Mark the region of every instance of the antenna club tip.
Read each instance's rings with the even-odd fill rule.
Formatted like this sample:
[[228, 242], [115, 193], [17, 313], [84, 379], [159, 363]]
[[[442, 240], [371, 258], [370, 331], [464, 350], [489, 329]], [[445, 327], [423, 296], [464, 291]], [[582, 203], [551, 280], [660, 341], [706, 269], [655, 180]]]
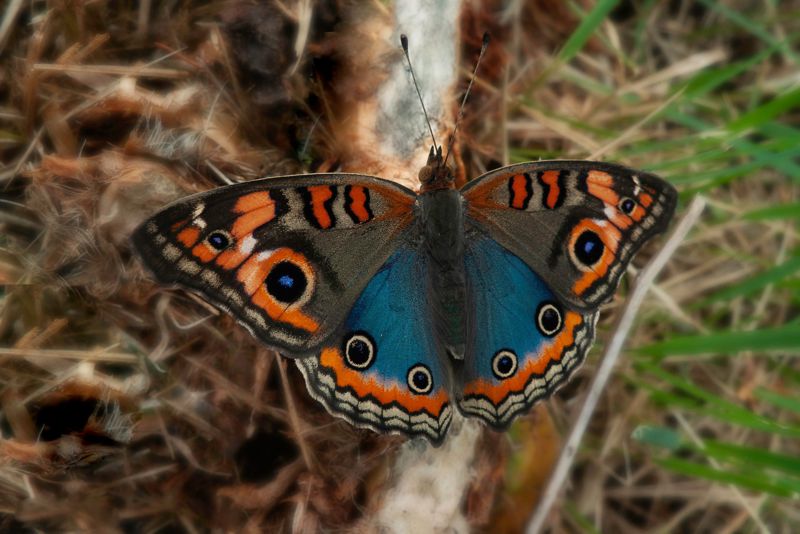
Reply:
[[408, 50], [408, 39], [406, 35], [405, 34], [401, 34], [400, 39], [401, 45], [403, 49], [407, 52]]
[[488, 45], [490, 41], [490, 35], [488, 31], [485, 31], [482, 38], [482, 46], [484, 47], [488, 46]]

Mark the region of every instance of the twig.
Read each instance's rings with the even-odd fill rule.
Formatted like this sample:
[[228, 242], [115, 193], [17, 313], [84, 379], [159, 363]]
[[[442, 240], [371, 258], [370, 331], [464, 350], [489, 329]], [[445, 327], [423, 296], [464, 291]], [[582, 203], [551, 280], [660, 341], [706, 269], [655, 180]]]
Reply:
[[301, 424], [292, 393], [291, 388], [286, 370], [287, 361], [284, 357], [277, 355], [275, 357], [279, 371], [285, 400], [289, 417], [290, 425], [293, 430], [305, 464], [307, 469], [312, 472], [316, 471], [312, 454], [301, 430]]
[[0, 22], [0, 54], [3, 50], [7, 40], [11, 33], [17, 17], [21, 11], [24, 3], [23, 0], [13, 0], [7, 5], [5, 15], [1, 24]]
[[178, 79], [185, 78], [191, 74], [187, 71], [163, 68], [111, 65], [60, 65], [52, 64], [38, 63], [33, 65], [33, 71], [103, 74], [123, 76], [138, 77], [172, 79]]
[[577, 452], [580, 442], [616, 362], [639, 309], [647, 293], [655, 278], [683, 241], [700, 216], [706, 204], [704, 197], [696, 196], [680, 222], [661, 250], [641, 272], [627, 300], [627, 304], [617, 320], [612, 337], [606, 348], [605, 352], [575, 423], [537, 508], [527, 527], [526, 533], [533, 534], [540, 532], [553, 504], [558, 496]]

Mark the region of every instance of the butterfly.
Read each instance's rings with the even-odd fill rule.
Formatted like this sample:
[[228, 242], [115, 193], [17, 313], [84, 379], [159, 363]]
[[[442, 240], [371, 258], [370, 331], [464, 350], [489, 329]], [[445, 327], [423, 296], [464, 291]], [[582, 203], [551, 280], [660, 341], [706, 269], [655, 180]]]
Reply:
[[542, 161], [517, 164], [493, 170], [457, 189], [440, 150], [432, 149], [419, 177], [422, 185], [419, 193], [387, 180], [359, 174], [331, 173], [267, 178], [226, 186], [178, 200], [142, 223], [131, 239], [143, 262], [161, 283], [174, 284], [195, 292], [236, 319], [258, 340], [297, 362], [310, 394], [332, 414], [363, 428], [425, 438], [436, 445], [444, 441], [454, 410], [501, 430], [564, 384], [583, 360], [593, 341], [599, 306], [610, 298], [634, 253], [655, 234], [664, 230], [675, 210], [676, 189], [655, 175], [613, 164], [587, 161]]

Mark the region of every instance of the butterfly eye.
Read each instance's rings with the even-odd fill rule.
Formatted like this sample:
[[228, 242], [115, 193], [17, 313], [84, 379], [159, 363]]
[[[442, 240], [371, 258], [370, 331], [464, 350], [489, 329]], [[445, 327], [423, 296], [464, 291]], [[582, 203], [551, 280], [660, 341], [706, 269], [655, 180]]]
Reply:
[[306, 275], [300, 267], [289, 261], [281, 261], [274, 266], [267, 276], [265, 282], [266, 288], [268, 293], [277, 300], [284, 303], [294, 303], [304, 295], [308, 282]]
[[629, 215], [634, 211], [636, 206], [636, 202], [630, 198], [624, 196], [620, 201], [618, 205], [619, 208], [624, 214]]
[[537, 312], [537, 326], [540, 332], [547, 337], [551, 337], [557, 333], [561, 328], [562, 324], [562, 318], [560, 310], [552, 303], [546, 302], [540, 305]]
[[220, 230], [216, 230], [209, 234], [206, 240], [209, 245], [216, 250], [220, 251], [227, 248], [231, 245], [232, 240], [228, 233]]
[[518, 366], [517, 356], [509, 350], [504, 349], [496, 353], [492, 361], [492, 370], [496, 378], [501, 379], [505, 379], [510, 377], [515, 374]]
[[363, 370], [368, 368], [373, 362], [375, 358], [375, 346], [373, 341], [365, 332], [359, 332], [351, 335], [346, 341], [344, 350], [346, 362], [349, 366], [358, 370]]
[[410, 389], [417, 394], [428, 394], [432, 389], [433, 385], [433, 381], [431, 373], [427, 366], [421, 364], [417, 364], [409, 369], [407, 377], [407, 382]]
[[575, 240], [574, 247], [574, 254], [576, 259], [581, 263], [587, 266], [591, 266], [595, 264], [602, 258], [605, 246], [599, 236], [594, 232], [590, 230], [586, 230]]

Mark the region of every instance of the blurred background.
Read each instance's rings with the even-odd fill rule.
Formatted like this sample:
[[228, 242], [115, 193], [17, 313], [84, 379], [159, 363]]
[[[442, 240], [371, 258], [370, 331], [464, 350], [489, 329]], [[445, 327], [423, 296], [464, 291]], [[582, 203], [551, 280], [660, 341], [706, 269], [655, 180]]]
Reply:
[[[135, 225], [173, 199], [227, 183], [271, 175], [346, 170], [413, 182], [428, 143], [417, 107], [404, 111], [422, 132], [417, 147], [390, 160], [378, 141], [398, 123], [373, 110], [402, 56], [397, 41], [400, 3], [296, 0], [142, 2], [5, 0], [0, 18], [0, 531], [199, 532], [203, 531], [405, 531], [424, 487], [403, 486], [408, 450], [425, 457], [424, 446], [354, 428], [330, 416], [308, 396], [298, 370], [258, 344], [230, 318], [187, 292], [157, 286], [132, 254], [128, 238]], [[708, 207], [650, 290], [545, 526], [552, 532], [797, 532], [800, 528], [800, 252], [797, 221], [800, 216], [800, 2], [775, 0], [479, 1], [418, 3], [421, 15], [438, 23], [451, 48], [412, 48], [422, 85], [436, 84], [442, 68], [458, 83], [444, 86], [434, 113], [448, 132], [486, 30], [493, 36], [459, 129], [457, 167], [461, 181], [509, 162], [562, 158], [611, 160], [661, 175], [681, 191], [677, 218], [695, 195], [704, 195]], [[624, 303], [630, 279], [664, 241], [661, 237], [648, 245], [601, 316], [597, 343], [570, 383], [503, 434], [481, 430], [467, 452], [444, 445], [445, 462], [430, 463], [428, 475], [469, 474], [422, 522], [431, 530], [516, 532], [525, 531]]]

